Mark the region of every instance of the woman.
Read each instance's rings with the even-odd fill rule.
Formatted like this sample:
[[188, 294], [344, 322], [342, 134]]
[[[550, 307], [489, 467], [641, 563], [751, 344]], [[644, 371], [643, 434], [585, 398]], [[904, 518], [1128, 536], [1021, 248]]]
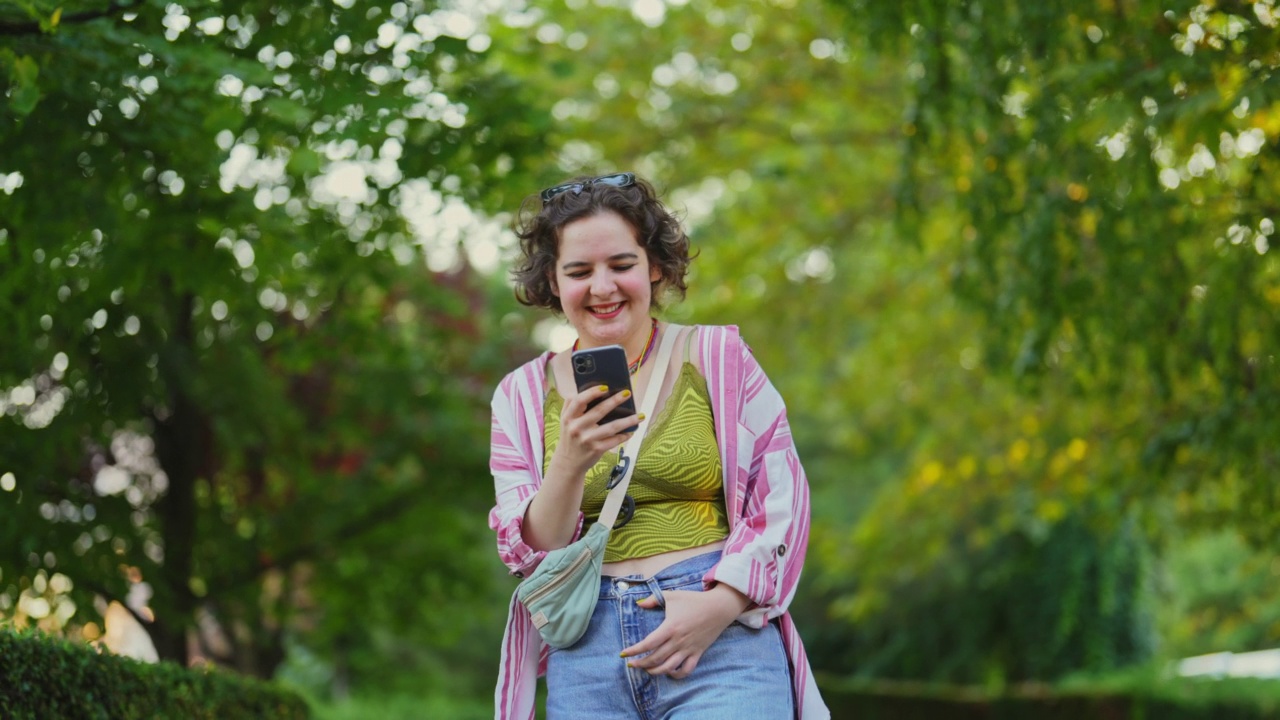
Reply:
[[[673, 353], [628, 491], [636, 503], [632, 518], [611, 533], [601, 577], [601, 593], [587, 633], [573, 647], [548, 651], [522, 604], [512, 597], [495, 700], [499, 720], [533, 718], [536, 677], [546, 673], [548, 718], [698, 718], [828, 718], [813, 681], [803, 646], [786, 609], [795, 591], [808, 541], [808, 485], [792, 441], [782, 401], [732, 326], [684, 328]], [[518, 300], [562, 314], [578, 333], [577, 349], [620, 344], [631, 362], [633, 389], [642, 398], [655, 371], [648, 355], [669, 327], [652, 316], [665, 292], [683, 295], [690, 256], [687, 236], [648, 183], [629, 173], [576, 179], [543, 191], [539, 210], [522, 218], [519, 229], [523, 254], [514, 273]], [[497, 534], [499, 556], [516, 577], [526, 577], [548, 552], [574, 542], [601, 511], [607, 475], [638, 416], [597, 424], [624, 399], [619, 393], [589, 408], [601, 389], [576, 392], [568, 353], [546, 353], [507, 375], [494, 394], [491, 454], [497, 501], [488, 521]]]

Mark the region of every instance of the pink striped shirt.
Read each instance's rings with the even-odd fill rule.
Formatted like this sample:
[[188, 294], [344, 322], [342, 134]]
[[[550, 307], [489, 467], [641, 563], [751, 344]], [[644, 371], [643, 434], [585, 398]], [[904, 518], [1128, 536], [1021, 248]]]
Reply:
[[[778, 619], [790, 662], [799, 720], [824, 720], [830, 717], [814, 682], [803, 644], [787, 610], [795, 592], [806, 552], [809, 529], [809, 493], [806, 477], [795, 450], [782, 398], [769, 381], [734, 326], [698, 326], [697, 351], [708, 386], [725, 480], [725, 500], [731, 528], [719, 563], [704, 577], [704, 583], [722, 582], [744, 593], [755, 604], [737, 619], [746, 626], [762, 629], [771, 619]], [[523, 542], [521, 527], [526, 509], [542, 482], [544, 373], [549, 352], [507, 374], [493, 395], [490, 464], [495, 483], [496, 503], [489, 516], [489, 526], [496, 531], [499, 556], [517, 578], [527, 576], [546, 555]], [[536, 678], [545, 673], [547, 650], [524, 607], [513, 594], [502, 647], [499, 677], [495, 693], [496, 720], [533, 720], [535, 713]], [[581, 513], [575, 537], [582, 529]]]

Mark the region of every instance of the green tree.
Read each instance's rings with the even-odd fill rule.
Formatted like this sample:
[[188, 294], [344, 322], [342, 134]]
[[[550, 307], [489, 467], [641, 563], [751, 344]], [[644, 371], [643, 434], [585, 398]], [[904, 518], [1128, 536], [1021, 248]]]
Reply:
[[1269, 242], [1275, 228], [1277, 97], [1274, 79], [1277, 13], [1273, 3], [1042, 3], [922, 1], [891, 5], [838, 0], [832, 4], [847, 10], [847, 28], [894, 52], [909, 52], [912, 102], [903, 130], [908, 139], [899, 195], [904, 228], [939, 212], [954, 218], [953, 233], [963, 242], [952, 271], [954, 290], [985, 316], [988, 365], [1031, 382], [1061, 366], [1081, 396], [1102, 401], [1138, 400], [1144, 406], [1113, 440], [1137, 444], [1142, 460], [1119, 479], [1132, 499], [1173, 498], [1172, 511], [1203, 522], [1240, 524], [1257, 542], [1270, 542], [1280, 498], [1273, 480], [1280, 390], [1275, 365], [1280, 269]]
[[[186, 660], [188, 635], [201, 626], [222, 639], [201, 651], [248, 672], [270, 675], [283, 659], [286, 636], [307, 633], [311, 649], [368, 678], [382, 669], [350, 658], [397, 627], [404, 647], [456, 640], [456, 625], [425, 609], [484, 595], [489, 570], [476, 559], [489, 497], [482, 434], [494, 375], [522, 345], [495, 325], [506, 288], [450, 259], [463, 240], [496, 256], [493, 234], [463, 210], [506, 207], [532, 183], [513, 159], [536, 159], [543, 150], [543, 110], [506, 76], [484, 64], [485, 39], [473, 36], [468, 15], [422, 2], [83, 2], [56, 6], [38, 1], [0, 4], [0, 76], [7, 79], [0, 106], [0, 304], [8, 339], [0, 353], [0, 611], [51, 627], [85, 628], [96, 602], [150, 592], [142, 614], [163, 658]], [[367, 619], [380, 633], [356, 632]]]

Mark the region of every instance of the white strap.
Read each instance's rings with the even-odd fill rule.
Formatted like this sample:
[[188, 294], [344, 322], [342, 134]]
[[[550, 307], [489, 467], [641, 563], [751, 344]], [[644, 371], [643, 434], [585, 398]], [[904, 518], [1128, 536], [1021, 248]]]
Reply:
[[636, 431], [624, 446], [622, 456], [629, 458], [623, 477], [609, 493], [597, 521], [611, 530], [619, 511], [632, 475], [635, 469], [641, 444], [656, 405], [657, 397], [661, 392], [675, 340], [683, 326], [674, 324], [667, 324], [660, 343], [655, 368], [648, 382], [640, 411], [644, 418], [640, 422]]

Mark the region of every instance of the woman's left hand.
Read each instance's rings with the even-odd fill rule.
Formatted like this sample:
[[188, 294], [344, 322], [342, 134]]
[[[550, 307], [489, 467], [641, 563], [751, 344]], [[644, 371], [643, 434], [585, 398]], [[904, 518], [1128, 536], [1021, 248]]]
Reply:
[[[749, 604], [747, 598], [736, 590], [723, 584], [717, 584], [705, 592], [672, 590], [663, 593], [666, 607], [666, 617], [659, 627], [638, 643], [623, 650], [622, 654], [629, 666], [647, 671], [651, 675], [667, 675], [675, 679], [682, 679], [692, 673], [704, 652]], [[639, 606], [646, 609], [659, 608], [656, 597], [652, 596], [639, 602]], [[640, 659], [633, 656], [649, 653]]]

